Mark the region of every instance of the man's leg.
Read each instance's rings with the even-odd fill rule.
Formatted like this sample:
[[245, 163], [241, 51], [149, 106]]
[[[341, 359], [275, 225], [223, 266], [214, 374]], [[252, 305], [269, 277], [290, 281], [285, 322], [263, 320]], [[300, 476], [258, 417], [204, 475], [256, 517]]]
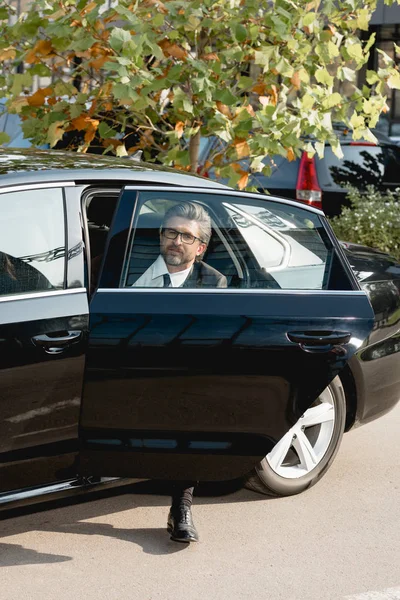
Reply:
[[191, 509], [193, 498], [194, 482], [182, 482], [174, 485], [172, 493], [172, 502], [168, 517], [168, 522], [167, 529], [170, 534], [173, 541], [186, 542], [198, 541], [198, 534], [192, 519]]

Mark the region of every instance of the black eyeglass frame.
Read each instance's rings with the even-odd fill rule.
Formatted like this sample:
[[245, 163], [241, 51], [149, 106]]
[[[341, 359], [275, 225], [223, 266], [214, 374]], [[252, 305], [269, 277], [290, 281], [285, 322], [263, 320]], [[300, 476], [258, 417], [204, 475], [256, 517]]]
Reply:
[[[196, 239], [200, 241], [201, 243], [205, 244], [207, 243], [200, 238], [191, 234], [184, 232], [179, 232], [172, 228], [167, 228], [163, 227], [159, 230], [163, 236], [164, 234], [167, 239], [175, 240], [180, 234], [182, 243], [183, 243], [187, 245], [193, 245]], [[192, 239], [193, 237], [193, 241], [189, 242], [188, 241], [184, 241], [183, 237], [184, 235], [191, 236]], [[168, 230], [175, 233], [174, 237], [167, 236], [165, 233], [166, 230]]]

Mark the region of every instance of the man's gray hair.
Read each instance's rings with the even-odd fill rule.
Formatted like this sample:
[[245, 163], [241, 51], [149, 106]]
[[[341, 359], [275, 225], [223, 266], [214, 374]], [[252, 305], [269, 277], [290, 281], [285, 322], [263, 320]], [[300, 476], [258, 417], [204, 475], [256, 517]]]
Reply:
[[199, 237], [207, 246], [211, 237], [212, 231], [211, 218], [205, 208], [199, 204], [194, 202], [183, 202], [174, 205], [166, 211], [163, 221], [163, 228], [172, 217], [177, 217], [197, 222], [199, 229]]

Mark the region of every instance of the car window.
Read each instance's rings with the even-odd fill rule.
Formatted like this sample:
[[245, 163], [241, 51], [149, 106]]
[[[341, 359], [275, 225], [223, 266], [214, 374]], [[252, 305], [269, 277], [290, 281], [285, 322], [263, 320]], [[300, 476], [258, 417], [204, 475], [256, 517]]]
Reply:
[[61, 188], [19, 191], [0, 194], [0, 295], [16, 294], [63, 289], [65, 274], [65, 226], [63, 196]]
[[343, 159], [337, 158], [330, 147], [326, 147], [323, 161], [317, 161], [318, 176], [322, 185], [326, 185], [325, 179], [328, 178], [328, 183], [333, 181], [336, 186], [341, 187], [352, 186], [363, 189], [367, 185], [381, 186], [386, 185], [400, 185], [400, 147], [393, 145], [376, 146], [359, 144], [349, 145], [342, 144]]
[[[120, 282], [120, 287], [182, 287], [300, 289], [328, 289], [334, 250], [319, 216], [305, 209], [287, 204], [234, 195], [223, 195], [205, 193], [157, 192], [140, 192]], [[208, 215], [211, 228], [208, 236], [203, 227], [190, 229], [194, 222], [191, 204], [201, 208], [199, 213]], [[170, 281], [163, 276], [169, 275], [174, 272]], [[185, 218], [190, 222], [187, 230]], [[201, 252], [196, 255], [196, 247]]]

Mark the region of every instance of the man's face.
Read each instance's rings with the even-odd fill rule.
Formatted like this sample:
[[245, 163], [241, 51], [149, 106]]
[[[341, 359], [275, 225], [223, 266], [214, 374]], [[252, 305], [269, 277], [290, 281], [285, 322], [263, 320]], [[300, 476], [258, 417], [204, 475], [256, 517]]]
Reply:
[[164, 233], [160, 233], [160, 251], [167, 265], [177, 268], [176, 271], [180, 271], [189, 268], [194, 262], [196, 257], [202, 254], [206, 248], [206, 244], [197, 239], [191, 244], [184, 243], [180, 234], [174, 239], [169, 239], [165, 234], [165, 230], [173, 230], [183, 234], [189, 234], [199, 239], [200, 233], [197, 221], [188, 220], [181, 217], [173, 217], [166, 222], [163, 227]]

